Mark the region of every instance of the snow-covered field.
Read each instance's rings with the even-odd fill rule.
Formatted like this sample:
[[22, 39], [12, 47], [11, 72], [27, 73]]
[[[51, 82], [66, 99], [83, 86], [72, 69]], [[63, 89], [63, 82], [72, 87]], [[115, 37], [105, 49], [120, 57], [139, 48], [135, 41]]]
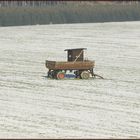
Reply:
[[[0, 138], [140, 138], [140, 22], [121, 22], [119, 23], [107, 23], [85, 24], [43, 25], [11, 27], [0, 27]], [[66, 54], [63, 50], [67, 48], [79, 48], [82, 47], [87, 47], [86, 56], [91, 60], [95, 60], [96, 64], [95, 73], [102, 75], [106, 79], [84, 80], [49, 80], [44, 77], [47, 75], [47, 70], [45, 67], [45, 61], [46, 59], [59, 61], [67, 59]]]

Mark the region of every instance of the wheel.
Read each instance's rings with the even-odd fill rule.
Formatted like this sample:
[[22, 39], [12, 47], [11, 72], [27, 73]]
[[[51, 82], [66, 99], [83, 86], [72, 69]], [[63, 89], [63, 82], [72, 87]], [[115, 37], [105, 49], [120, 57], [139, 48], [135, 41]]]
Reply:
[[80, 74], [78, 70], [73, 73], [76, 75], [76, 78], [80, 78]]
[[51, 70], [48, 71], [48, 76], [49, 78], [53, 78], [53, 71]]
[[83, 71], [81, 74], [81, 78], [84, 79], [89, 79], [90, 75], [89, 71]]
[[65, 77], [65, 73], [60, 71], [61, 72], [58, 72], [56, 76], [58, 80], [59, 79], [64, 79]]

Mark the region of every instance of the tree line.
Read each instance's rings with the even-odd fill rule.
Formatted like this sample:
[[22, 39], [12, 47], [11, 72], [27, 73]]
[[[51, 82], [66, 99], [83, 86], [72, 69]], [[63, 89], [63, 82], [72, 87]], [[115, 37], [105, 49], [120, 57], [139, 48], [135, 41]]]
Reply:
[[[0, 26], [10, 26], [25, 25], [46, 24], [73, 23], [82, 23], [101, 22], [124, 21], [135, 21], [140, 20], [140, 2], [136, 3], [132, 2], [133, 3], [112, 3], [104, 4], [100, 2], [73, 2], [59, 1], [61, 2], [55, 1], [18, 1], [21, 2], [34, 2], [35, 6], [25, 5], [27, 6], [16, 6], [18, 5], [10, 6], [1, 6], [0, 9]], [[36, 2], [41, 2], [39, 3], [43, 5], [37, 6]], [[50, 2], [50, 4], [45, 3], [47, 5], [43, 4], [46, 2]], [[52, 3], [54, 2], [59, 2], [57, 3]]]

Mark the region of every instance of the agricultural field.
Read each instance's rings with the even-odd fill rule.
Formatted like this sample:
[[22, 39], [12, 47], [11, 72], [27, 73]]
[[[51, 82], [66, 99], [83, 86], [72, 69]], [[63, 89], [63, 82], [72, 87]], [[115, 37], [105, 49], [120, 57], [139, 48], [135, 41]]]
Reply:
[[[112, 22], [108, 23], [62, 24], [39, 25], [29, 26], [0, 27], [0, 138], [140, 138], [140, 22]], [[95, 72], [106, 79], [74, 80], [52, 80], [46, 78], [47, 70], [45, 67], [45, 60], [49, 60], [66, 61], [67, 55], [63, 50], [70, 48], [88, 48], [84, 55], [90, 60], [96, 60]]]

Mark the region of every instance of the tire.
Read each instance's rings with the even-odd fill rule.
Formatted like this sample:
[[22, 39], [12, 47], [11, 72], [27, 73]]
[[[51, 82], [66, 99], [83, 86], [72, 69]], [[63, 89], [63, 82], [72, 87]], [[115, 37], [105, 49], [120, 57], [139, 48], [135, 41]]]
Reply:
[[48, 78], [53, 78], [53, 71], [50, 70], [48, 73]]
[[56, 78], [60, 80], [65, 78], [65, 73], [63, 72], [58, 72], [56, 76]]
[[81, 74], [81, 78], [84, 79], [89, 79], [90, 75], [91, 74], [87, 71], [83, 71]]

